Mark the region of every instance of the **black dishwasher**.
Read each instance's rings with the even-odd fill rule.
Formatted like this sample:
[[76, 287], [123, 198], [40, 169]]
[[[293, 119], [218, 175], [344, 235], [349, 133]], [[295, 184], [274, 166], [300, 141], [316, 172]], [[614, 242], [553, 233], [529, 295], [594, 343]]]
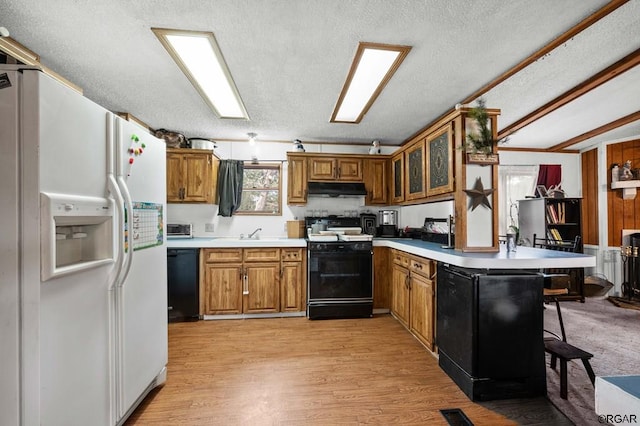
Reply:
[[540, 275], [534, 272], [506, 270], [477, 270], [456, 267], [439, 263], [437, 275], [437, 343], [439, 351], [439, 365], [472, 400], [487, 400], [546, 395], [546, 373], [544, 364], [542, 279]]
[[178, 249], [168, 248], [167, 253], [168, 300], [168, 322], [191, 321], [197, 321], [199, 318], [199, 272], [198, 249]]

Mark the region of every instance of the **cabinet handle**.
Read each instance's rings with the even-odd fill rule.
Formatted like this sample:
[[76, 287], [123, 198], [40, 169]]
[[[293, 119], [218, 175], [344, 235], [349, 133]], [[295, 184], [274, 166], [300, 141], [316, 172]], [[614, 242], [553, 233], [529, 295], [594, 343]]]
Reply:
[[341, 168], [338, 168], [338, 177], [342, 176], [341, 175]]
[[249, 294], [248, 283], [248, 276], [246, 273], [244, 276], [244, 284], [243, 295], [247, 295]]
[[406, 274], [405, 277], [405, 286], [408, 290], [409, 288], [409, 274]]

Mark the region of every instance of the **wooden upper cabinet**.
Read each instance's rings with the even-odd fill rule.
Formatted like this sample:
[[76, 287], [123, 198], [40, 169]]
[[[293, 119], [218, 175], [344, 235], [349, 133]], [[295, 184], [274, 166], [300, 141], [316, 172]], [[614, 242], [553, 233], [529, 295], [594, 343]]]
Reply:
[[387, 179], [388, 159], [364, 159], [364, 181], [367, 194], [365, 198], [365, 205], [386, 205], [388, 201]]
[[363, 168], [361, 159], [345, 158], [337, 158], [337, 179], [343, 181], [363, 181]]
[[181, 196], [182, 194], [182, 169], [183, 159], [182, 155], [167, 153], [166, 158], [166, 182], [167, 202], [173, 203], [178, 202], [182, 202]]
[[307, 157], [290, 155], [288, 157], [288, 176], [287, 199], [287, 204], [305, 204], [307, 201]]
[[167, 171], [166, 175], [167, 183], [167, 201], [171, 203], [215, 203], [218, 159], [213, 155], [212, 151], [204, 150], [167, 149], [166, 162]]
[[402, 203], [404, 200], [405, 187], [404, 152], [400, 152], [400, 153], [391, 158], [391, 163], [390, 192], [390, 199], [392, 203]]
[[309, 176], [309, 180], [335, 180], [337, 171], [336, 168], [336, 162], [335, 158], [323, 158], [309, 158], [308, 171]]
[[356, 158], [315, 157], [310, 157], [308, 161], [308, 180], [313, 181], [363, 181], [363, 172], [362, 159]]
[[410, 146], [405, 150], [405, 200], [408, 201], [424, 198], [426, 197], [426, 169], [425, 140], [421, 139]]

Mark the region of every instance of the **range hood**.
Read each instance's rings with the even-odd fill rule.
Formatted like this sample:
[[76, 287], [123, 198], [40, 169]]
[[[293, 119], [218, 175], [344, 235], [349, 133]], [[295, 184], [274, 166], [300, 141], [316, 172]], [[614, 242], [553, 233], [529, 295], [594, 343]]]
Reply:
[[363, 182], [308, 182], [308, 196], [323, 197], [354, 197], [365, 196], [367, 193]]

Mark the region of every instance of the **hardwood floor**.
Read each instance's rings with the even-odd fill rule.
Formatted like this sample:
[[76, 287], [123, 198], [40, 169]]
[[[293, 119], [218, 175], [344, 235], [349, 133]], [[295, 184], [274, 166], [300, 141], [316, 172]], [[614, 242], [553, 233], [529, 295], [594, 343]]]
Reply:
[[321, 425], [392, 424], [447, 425], [440, 409], [461, 408], [475, 425], [507, 425], [516, 424], [501, 415], [469, 400], [438, 366], [437, 360], [394, 319], [387, 314], [368, 319], [312, 321], [305, 318], [286, 318], [208, 321], [169, 324], [169, 359], [167, 384], [154, 391], [132, 415], [125, 425]]

